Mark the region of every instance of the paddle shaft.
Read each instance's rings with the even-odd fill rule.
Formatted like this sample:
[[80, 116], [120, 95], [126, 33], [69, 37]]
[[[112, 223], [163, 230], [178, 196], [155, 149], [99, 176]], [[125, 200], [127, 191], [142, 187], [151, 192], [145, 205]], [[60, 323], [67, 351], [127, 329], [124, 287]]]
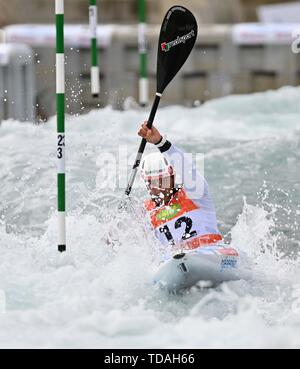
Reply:
[[[135, 181], [140, 164], [146, 147], [147, 141], [143, 138], [140, 145], [138, 152], [132, 171], [128, 186], [125, 192], [125, 193], [128, 197], [131, 193], [133, 185]], [[154, 121], [159, 105], [161, 98], [161, 94], [157, 93], [154, 101], [148, 121], [147, 125], [149, 129], [151, 129], [153, 125]]]

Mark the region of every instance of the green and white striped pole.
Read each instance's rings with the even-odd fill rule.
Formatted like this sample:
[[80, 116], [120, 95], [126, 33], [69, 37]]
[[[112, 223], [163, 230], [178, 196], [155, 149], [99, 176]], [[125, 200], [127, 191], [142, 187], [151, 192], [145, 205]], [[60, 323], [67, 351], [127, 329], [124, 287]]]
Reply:
[[58, 198], [58, 248], [59, 252], [66, 252], [66, 202], [65, 173], [65, 66], [64, 43], [64, 0], [55, 0], [56, 20], [56, 82], [57, 104], [57, 159], [58, 163], [57, 168]]
[[140, 66], [139, 94], [139, 102], [141, 106], [147, 106], [149, 103], [149, 86], [147, 68], [147, 50], [146, 33], [147, 29], [146, 20], [146, 0], [139, 0], [139, 28], [138, 32], [139, 42]]
[[93, 97], [97, 98], [100, 94], [100, 78], [99, 74], [98, 55], [97, 35], [98, 17], [98, 11], [97, 0], [90, 0], [89, 15], [90, 30], [91, 38], [91, 89]]

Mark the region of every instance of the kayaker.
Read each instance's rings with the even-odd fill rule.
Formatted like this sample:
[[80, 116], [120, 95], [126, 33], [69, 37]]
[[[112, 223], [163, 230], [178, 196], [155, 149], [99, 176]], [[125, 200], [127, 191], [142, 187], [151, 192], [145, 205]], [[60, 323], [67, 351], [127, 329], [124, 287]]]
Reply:
[[[141, 165], [141, 173], [151, 197], [145, 204], [145, 208], [149, 214], [156, 236], [162, 244], [172, 246], [173, 250], [179, 249], [184, 250], [194, 250], [201, 247], [223, 244], [222, 240], [222, 236], [218, 228], [216, 214], [214, 205], [207, 182], [195, 167], [192, 157], [186, 154], [161, 135], [157, 128], [148, 129], [146, 121], [140, 129], [138, 134], [150, 143], [155, 145], [160, 151], [146, 156]], [[193, 178], [192, 184], [189, 179]]]

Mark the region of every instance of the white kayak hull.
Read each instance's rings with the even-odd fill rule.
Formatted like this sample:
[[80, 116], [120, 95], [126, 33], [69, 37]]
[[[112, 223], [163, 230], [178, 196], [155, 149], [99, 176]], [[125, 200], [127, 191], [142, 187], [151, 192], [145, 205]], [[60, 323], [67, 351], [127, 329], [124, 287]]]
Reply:
[[183, 290], [189, 289], [196, 285], [209, 286], [215, 286], [223, 282], [237, 280], [241, 279], [239, 268], [239, 254], [235, 249], [223, 247], [206, 247], [188, 253], [175, 255], [172, 259], [166, 262], [161, 266], [154, 279], [154, 284], [171, 293], [177, 293]]

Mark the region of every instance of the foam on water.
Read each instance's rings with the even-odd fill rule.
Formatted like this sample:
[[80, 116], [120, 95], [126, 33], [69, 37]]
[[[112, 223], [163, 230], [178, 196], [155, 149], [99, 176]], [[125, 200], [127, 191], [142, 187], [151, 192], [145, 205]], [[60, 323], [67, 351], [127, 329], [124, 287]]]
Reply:
[[[159, 127], [177, 144], [192, 152], [204, 152], [206, 176], [215, 199], [221, 228], [226, 238], [246, 254], [244, 261], [246, 267], [251, 269], [251, 280], [228, 283], [212, 290], [193, 290], [181, 296], [168, 296], [150, 286], [149, 282], [159, 263], [159, 250], [155, 241], [148, 231], [146, 222], [139, 214], [138, 204], [146, 193], [140, 188], [133, 193], [138, 200], [128, 213], [118, 213], [117, 208], [123, 190], [99, 189], [99, 180], [107, 174], [101, 165], [104, 152], [118, 153], [118, 145], [127, 145], [129, 154], [135, 154], [139, 141], [135, 136], [138, 125], [148, 117], [143, 111], [118, 112], [108, 108], [77, 118], [70, 117], [67, 121], [68, 252], [60, 256], [56, 250], [57, 229], [55, 210], [56, 204], [55, 119], [41, 127], [9, 121], [0, 127], [0, 168], [1, 190], [0, 217], [0, 289], [6, 293], [6, 314], [0, 314], [0, 347], [142, 347], [146, 348], [237, 347], [300, 347], [300, 279], [299, 192], [300, 174], [298, 168], [300, 153], [299, 115], [300, 88], [285, 88], [280, 91], [254, 95], [230, 97], [214, 101], [195, 109], [172, 107], [161, 109], [157, 118]], [[123, 167], [122, 179], [126, 172]]]

